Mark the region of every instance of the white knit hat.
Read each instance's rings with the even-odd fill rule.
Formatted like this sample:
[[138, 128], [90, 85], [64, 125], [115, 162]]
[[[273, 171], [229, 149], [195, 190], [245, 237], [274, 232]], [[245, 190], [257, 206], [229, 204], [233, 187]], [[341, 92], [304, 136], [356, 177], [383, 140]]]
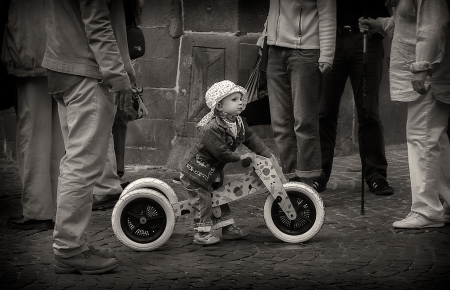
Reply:
[[230, 95], [236, 92], [242, 93], [242, 98], [243, 108], [244, 110], [247, 103], [248, 98], [247, 97], [247, 93], [246, 89], [227, 80], [223, 80], [225, 81], [218, 82], [211, 86], [206, 93], [205, 98], [207, 106], [212, 110], [203, 117], [201, 121], [196, 125], [199, 127], [203, 126], [209, 122], [212, 118], [214, 114], [214, 110], [216, 106], [221, 100]]

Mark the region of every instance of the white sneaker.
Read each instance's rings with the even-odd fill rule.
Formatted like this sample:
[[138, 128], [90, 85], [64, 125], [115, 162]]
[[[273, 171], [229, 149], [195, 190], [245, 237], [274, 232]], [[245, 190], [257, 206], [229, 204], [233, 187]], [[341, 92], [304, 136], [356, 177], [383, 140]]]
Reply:
[[397, 221], [393, 223], [393, 227], [398, 228], [413, 229], [417, 229], [433, 227], [442, 227], [445, 225], [444, 222], [432, 221], [427, 219], [423, 216], [418, 213], [414, 212], [410, 212], [405, 219], [398, 221]]

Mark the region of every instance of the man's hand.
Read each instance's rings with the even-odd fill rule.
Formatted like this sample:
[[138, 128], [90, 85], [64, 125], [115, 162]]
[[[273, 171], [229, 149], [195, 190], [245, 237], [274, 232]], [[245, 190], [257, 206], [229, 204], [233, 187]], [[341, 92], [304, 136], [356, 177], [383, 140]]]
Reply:
[[425, 86], [425, 80], [428, 75], [428, 71], [420, 71], [413, 74], [412, 81], [411, 81], [414, 91], [418, 92], [419, 94], [424, 95], [427, 93], [427, 90]]
[[332, 68], [331, 64], [330, 64], [326, 62], [319, 62], [319, 69], [322, 74], [326, 74], [332, 70]]
[[359, 19], [359, 24], [360, 32], [363, 33], [367, 32], [372, 35], [373, 34], [379, 33], [383, 35], [385, 34], [385, 32], [382, 27], [380, 21], [377, 19], [373, 19], [371, 18], [365, 19], [362, 17], [360, 18]]
[[126, 88], [119, 91], [115, 92], [115, 105], [117, 105], [119, 110], [122, 110], [126, 112], [132, 112], [133, 108], [132, 91], [131, 84], [130, 86]]

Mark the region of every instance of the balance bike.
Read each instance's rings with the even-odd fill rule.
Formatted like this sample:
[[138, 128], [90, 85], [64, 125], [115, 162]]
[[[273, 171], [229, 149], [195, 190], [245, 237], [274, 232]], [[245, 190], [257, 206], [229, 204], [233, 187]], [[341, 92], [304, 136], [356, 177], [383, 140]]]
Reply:
[[[245, 197], [251, 194], [261, 193], [269, 191], [264, 207], [264, 219], [269, 230], [280, 240], [291, 243], [299, 243], [309, 240], [317, 234], [323, 225], [325, 213], [323, 203], [319, 195], [312, 187], [300, 182], [287, 182], [275, 158], [267, 158], [254, 154], [252, 160], [243, 160], [243, 165], [250, 163], [252, 169], [235, 180], [213, 191], [212, 204], [215, 215], [220, 213], [220, 205]], [[173, 232], [176, 218], [181, 215], [187, 214], [193, 211], [189, 200], [179, 201], [174, 191], [167, 183], [155, 178], [143, 178], [130, 183], [124, 190], [112, 213], [112, 227], [117, 238], [125, 245], [132, 249], [139, 251], [150, 251], [156, 249], [165, 244]]]

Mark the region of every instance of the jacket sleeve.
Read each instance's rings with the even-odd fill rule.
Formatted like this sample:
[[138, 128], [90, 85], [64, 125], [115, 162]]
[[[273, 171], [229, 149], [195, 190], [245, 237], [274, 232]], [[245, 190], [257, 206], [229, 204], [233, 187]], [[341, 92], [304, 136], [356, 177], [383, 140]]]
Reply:
[[264, 25], [264, 29], [256, 44], [262, 48], [263, 48], [264, 44], [264, 39], [267, 35], [267, 18]]
[[272, 154], [270, 150], [269, 150], [258, 136], [252, 132], [252, 131], [248, 126], [245, 120], [244, 119], [245, 138], [245, 142], [244, 140], [243, 144], [252, 151], [257, 154], [265, 157], [270, 158]]
[[240, 155], [230, 150], [226, 143], [225, 139], [222, 136], [222, 134], [211, 127], [207, 127], [203, 132], [201, 142], [204, 146], [209, 152], [211, 154], [220, 161], [225, 163], [236, 162], [240, 161]]
[[446, 2], [445, 0], [417, 0], [417, 19], [416, 42], [416, 60], [411, 66], [411, 72], [427, 71], [428, 70], [435, 71], [439, 66], [443, 59], [444, 54], [447, 31], [449, 23], [449, 15]]
[[378, 17], [377, 19], [380, 23], [382, 28], [383, 28], [385, 34], [382, 34], [383, 37], [387, 37], [391, 39], [392, 40], [395, 28], [394, 16], [390, 16], [392, 17]]
[[317, 6], [319, 21], [319, 32], [320, 54], [319, 62], [324, 62], [328, 63], [332, 65], [334, 57], [335, 50], [336, 36], [336, 0], [317, 0]]
[[130, 79], [125, 69], [112, 27], [110, 19], [108, 3], [110, 1], [100, 0], [79, 0], [80, 8], [83, 22], [85, 26], [85, 30], [89, 45], [95, 56], [105, 82], [112, 92], [119, 91], [130, 86]]

